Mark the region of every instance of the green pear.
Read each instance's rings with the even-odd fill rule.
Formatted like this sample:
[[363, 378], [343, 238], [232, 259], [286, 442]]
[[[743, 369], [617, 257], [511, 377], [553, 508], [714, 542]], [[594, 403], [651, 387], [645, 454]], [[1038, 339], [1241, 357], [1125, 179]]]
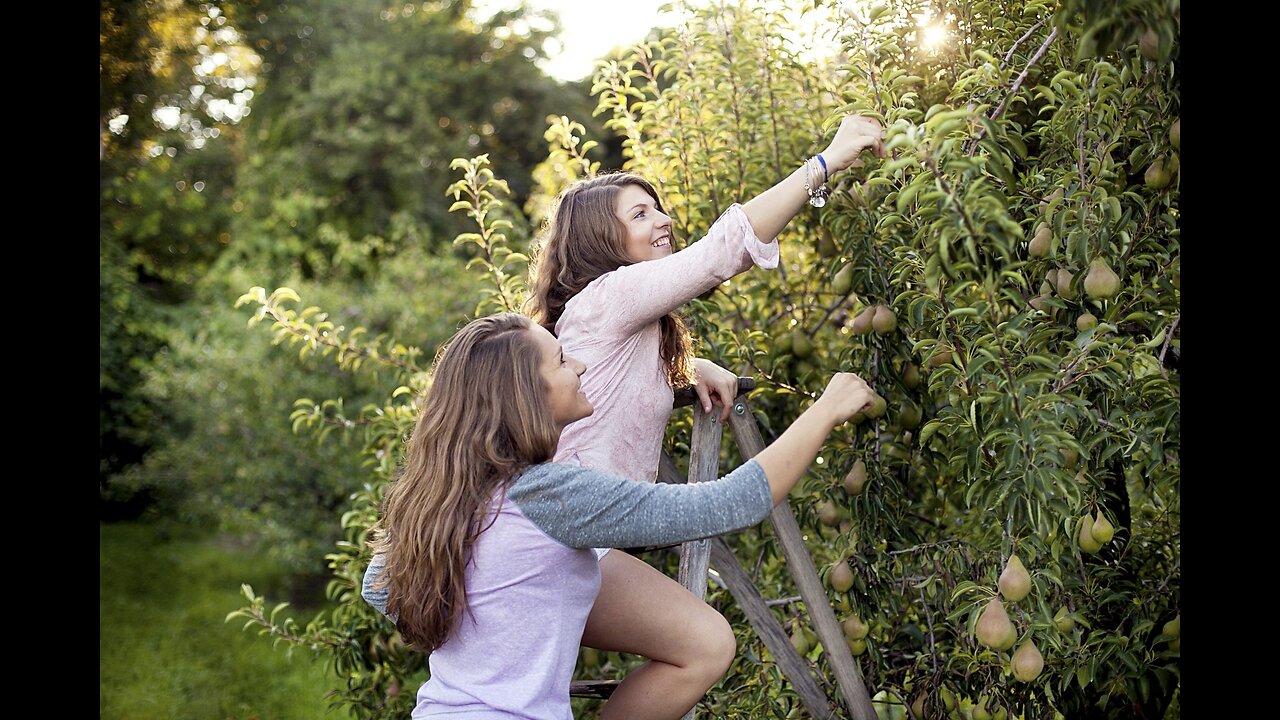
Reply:
[[896, 315], [886, 306], [882, 304], [877, 306], [872, 321], [872, 326], [876, 334], [882, 336], [887, 335], [895, 330], [897, 326]]
[[861, 494], [864, 490], [867, 479], [867, 475], [865, 463], [860, 459], [855, 461], [852, 467], [845, 477], [843, 483], [845, 490], [851, 495], [856, 496]]
[[1097, 317], [1087, 312], [1080, 315], [1076, 321], [1076, 326], [1079, 332], [1084, 332], [1090, 330], [1096, 327], [1098, 323]]
[[973, 707], [971, 716], [973, 720], [993, 720], [993, 716], [986, 706], [988, 701], [985, 695], [979, 697], [978, 701]]
[[1176, 638], [1169, 642], [1168, 647], [1170, 651], [1180, 653], [1180, 638]]
[[817, 512], [820, 521], [824, 526], [833, 527], [839, 524], [841, 515], [840, 510], [832, 500], [828, 500], [819, 507]]
[[999, 597], [994, 596], [983, 611], [976, 625], [975, 633], [978, 641], [994, 650], [1002, 651], [1012, 647], [1017, 638], [1016, 629], [1010, 620]]
[[1139, 49], [1142, 56], [1149, 60], [1156, 61], [1160, 58], [1159, 47], [1160, 42], [1158, 34], [1152, 29], [1147, 29], [1139, 40]]
[[1025, 642], [1014, 652], [1011, 663], [1014, 676], [1019, 682], [1029, 682], [1035, 679], [1042, 671], [1044, 664], [1043, 657], [1032, 639], [1030, 639]]
[[1158, 190], [1166, 188], [1170, 183], [1172, 179], [1172, 173], [1164, 164], [1163, 158], [1156, 158], [1144, 173], [1144, 182], [1147, 187]]
[[1084, 281], [1084, 288], [1089, 297], [1093, 299], [1108, 299], [1118, 294], [1121, 288], [1121, 281], [1119, 277], [1107, 264], [1101, 257], [1095, 257], [1091, 262]]
[[1180, 612], [1173, 620], [1169, 621], [1163, 625], [1162, 630], [1163, 634], [1171, 638], [1175, 638], [1176, 639], [1180, 637]]
[[947, 347], [939, 345], [926, 361], [926, 365], [930, 370], [951, 362], [953, 358], [953, 351]]
[[898, 422], [900, 427], [907, 430], [911, 430], [918, 427], [922, 419], [922, 410], [911, 401], [907, 400], [903, 402], [898, 414]]
[[806, 634], [801, 628], [797, 627], [792, 633], [790, 637], [791, 643], [794, 649], [802, 656], [807, 654], [812, 647]]
[[852, 655], [856, 657], [862, 655], [866, 650], [866, 641], [863, 639], [854, 640], [848, 638], [846, 641]]
[[854, 575], [852, 570], [846, 561], [842, 560], [835, 564], [828, 575], [828, 580], [831, 587], [838, 592], [846, 592], [851, 589], [854, 583]]
[[1062, 198], [1064, 194], [1063, 188], [1059, 187], [1053, 190], [1047, 197], [1040, 202], [1040, 208], [1042, 212], [1047, 210], [1053, 202]]
[[1063, 459], [1063, 466], [1068, 469], [1075, 468], [1079, 460], [1079, 452], [1071, 447], [1064, 447], [1061, 451]]
[[853, 265], [850, 263], [841, 267], [834, 276], [832, 283], [832, 291], [836, 294], [842, 296], [846, 295], [851, 291], [853, 282]]
[[1015, 552], [1010, 557], [998, 580], [998, 587], [1003, 597], [1012, 602], [1019, 602], [1029, 594], [1032, 583], [1028, 572]]
[[887, 401], [877, 393], [867, 407], [860, 411], [865, 413], [868, 418], [877, 419], [884, 415], [887, 409]]
[[[820, 257], [827, 258], [834, 257], [840, 253], [831, 231], [826, 226], [820, 226], [819, 240], [817, 249]], [[842, 292], [837, 294], [844, 294], [849, 291]]]
[[912, 715], [915, 720], [924, 720], [925, 716], [925, 704], [927, 697], [927, 693], [923, 692], [917, 694], [911, 705], [911, 711]]
[[907, 362], [903, 367], [902, 376], [903, 384], [910, 389], [916, 389], [920, 386], [922, 379], [919, 368], [913, 363]]
[[1180, 149], [1180, 117], [1171, 124], [1169, 131], [1169, 136], [1170, 142], [1175, 149]]
[[856, 315], [850, 326], [850, 332], [854, 335], [864, 335], [870, 333], [873, 329], [872, 325], [873, 317], [878, 306], [867, 306], [863, 311]]
[[794, 343], [792, 351], [794, 356], [799, 359], [805, 359], [812, 355], [814, 348], [813, 342], [804, 331], [796, 331], [794, 337]]
[[948, 711], [954, 710], [956, 707], [956, 698], [954, 692], [949, 689], [945, 684], [940, 689], [939, 693], [943, 702], [944, 709]]
[[865, 623], [855, 614], [845, 619], [842, 624], [843, 631], [846, 637], [851, 640], [860, 640], [865, 638], [869, 631], [869, 626]]
[[1091, 518], [1087, 514], [1079, 519], [1077, 527], [1077, 538], [1080, 549], [1087, 554], [1096, 554], [1101, 548], [1103, 544], [1093, 537], [1091, 529], [1092, 525]]
[[1055, 284], [1058, 295], [1065, 299], [1072, 300], [1078, 297], [1078, 292], [1072, 287], [1072, 283], [1074, 276], [1072, 272], [1064, 267], [1058, 270]]
[[1045, 257], [1050, 254], [1052, 239], [1052, 232], [1049, 226], [1043, 222], [1037, 223], [1037, 225], [1031, 241], [1028, 246], [1028, 255], [1031, 257]]
[[1058, 631], [1064, 634], [1068, 634], [1074, 629], [1074, 621], [1065, 605], [1056, 612], [1053, 620], [1054, 624]]
[[1100, 510], [1099, 510], [1091, 528], [1091, 534], [1100, 544], [1106, 544], [1112, 537], [1114, 532], [1114, 528]]

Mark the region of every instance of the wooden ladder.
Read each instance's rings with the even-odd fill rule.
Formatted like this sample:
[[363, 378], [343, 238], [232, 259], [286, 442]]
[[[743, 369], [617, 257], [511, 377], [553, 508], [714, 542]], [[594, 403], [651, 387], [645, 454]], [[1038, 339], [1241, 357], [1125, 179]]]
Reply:
[[[769, 517], [793, 579], [811, 617], [825, 657], [832, 667], [844, 709], [827, 697], [811, 673], [810, 663], [795, 650], [788, 636], [734, 552], [721, 537], [685, 542], [680, 549], [679, 581], [701, 600], [705, 598], [709, 565], [714, 564], [719, 575], [793, 687], [811, 717], [821, 719], [848, 717], [858, 720], [876, 720], [874, 709], [859, 668], [854, 660], [787, 501], [775, 506]], [[723, 427], [718, 411], [707, 414], [695, 411], [687, 483], [717, 480]], [[744, 462], [765, 448], [757, 422], [745, 395], [756, 386], [753, 378], [739, 378], [738, 395], [729, 416], [729, 425]], [[571, 684], [571, 696], [607, 698], [620, 681], [576, 681]], [[663, 452], [657, 480], [670, 483], [685, 483], [672, 459]], [[691, 388], [676, 392], [674, 407], [693, 405], [697, 397]], [[696, 710], [690, 710], [683, 720], [692, 720]]]

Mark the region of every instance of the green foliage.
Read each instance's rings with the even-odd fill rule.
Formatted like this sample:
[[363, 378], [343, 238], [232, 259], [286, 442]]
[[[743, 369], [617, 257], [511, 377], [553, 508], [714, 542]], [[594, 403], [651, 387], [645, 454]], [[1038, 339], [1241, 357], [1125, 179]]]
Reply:
[[163, 345], [164, 330], [161, 311], [150, 297], [138, 287], [134, 275], [123, 262], [119, 248], [103, 243], [100, 254], [100, 391], [100, 491], [103, 500], [112, 503], [129, 502], [135, 493], [118, 493], [110, 486], [109, 477], [140, 461], [145, 451], [154, 441], [154, 428], [161, 424], [164, 410], [137, 392], [144, 379], [146, 360]]
[[[157, 511], [175, 511], [191, 519], [265, 537], [269, 548], [300, 567], [316, 568], [316, 560], [342, 533], [336, 521], [351, 494], [370, 483], [370, 462], [386, 478], [398, 460], [399, 435], [413, 420], [405, 397], [384, 401], [398, 386], [415, 387], [421, 380], [419, 348], [393, 339], [411, 335], [429, 349], [455, 332], [457, 319], [469, 311], [478, 288], [460, 261], [411, 249], [384, 263], [381, 274], [370, 283], [318, 287], [295, 277], [295, 286], [310, 299], [336, 307], [335, 320], [311, 307], [295, 311], [281, 294], [258, 311], [264, 319], [280, 321], [276, 344], [245, 342], [245, 316], [226, 297], [208, 290], [180, 328], [168, 334], [168, 346], [148, 372], [144, 396], [173, 416], [160, 432], [162, 440], [141, 466], [113, 481], [122, 490], [151, 488], [168, 502]], [[363, 457], [356, 450], [367, 445], [387, 448], [382, 454]], [[243, 270], [227, 279], [249, 284]], [[348, 332], [337, 320], [360, 324]], [[331, 441], [323, 441], [333, 430], [340, 430]]]
[[511, 230], [515, 226], [508, 218], [513, 212], [494, 193], [510, 194], [506, 182], [495, 178], [486, 154], [470, 160], [459, 158], [451, 162], [451, 170], [463, 170], [463, 177], [448, 187], [446, 193], [455, 199], [449, 212], [463, 211], [477, 224], [479, 232], [459, 234], [454, 241], [454, 245], [471, 245], [479, 252], [468, 262], [467, 269], [480, 268], [494, 286], [483, 290], [485, 299], [480, 302], [476, 309], [477, 316], [498, 312], [518, 312], [527, 294], [527, 285], [524, 272], [528, 265], [528, 255], [511, 251], [509, 239], [503, 230]]
[[292, 570], [232, 538], [165, 524], [105, 524], [100, 526], [100, 717], [106, 720], [159, 720], [173, 718], [250, 718], [309, 719], [325, 716], [324, 695], [332, 689], [333, 679], [308, 653], [281, 654], [223, 621], [227, 609], [237, 601], [236, 583], [248, 582], [293, 596], [307, 609], [317, 609], [325, 600], [317, 590], [291, 584]]

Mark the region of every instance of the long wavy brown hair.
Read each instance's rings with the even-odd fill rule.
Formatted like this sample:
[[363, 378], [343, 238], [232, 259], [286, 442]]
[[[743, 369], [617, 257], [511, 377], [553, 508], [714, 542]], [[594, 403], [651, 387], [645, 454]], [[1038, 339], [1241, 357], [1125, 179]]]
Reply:
[[532, 337], [533, 321], [514, 312], [475, 319], [459, 331], [437, 352], [432, 379], [410, 438], [399, 478], [387, 488], [381, 520], [374, 527], [373, 551], [386, 553], [385, 568], [377, 584], [388, 589], [387, 613], [395, 618], [403, 639], [427, 652], [435, 650], [452, 635], [468, 607], [464, 574], [472, 546], [490, 522], [490, 505], [495, 493], [525, 467], [552, 459], [559, 438], [540, 371], [540, 358]]
[[[615, 202], [619, 190], [628, 185], [638, 186], [652, 197], [658, 210], [663, 212], [660, 200], [652, 184], [632, 173], [610, 173], [579, 181], [562, 192], [533, 258], [534, 289], [524, 308], [534, 320], [553, 333], [568, 301], [601, 275], [635, 263], [625, 253], [626, 228], [615, 212]], [[678, 312], [674, 311], [661, 318], [661, 355], [667, 370], [668, 382], [675, 388], [691, 384], [693, 379], [691, 363], [692, 344], [686, 323]]]

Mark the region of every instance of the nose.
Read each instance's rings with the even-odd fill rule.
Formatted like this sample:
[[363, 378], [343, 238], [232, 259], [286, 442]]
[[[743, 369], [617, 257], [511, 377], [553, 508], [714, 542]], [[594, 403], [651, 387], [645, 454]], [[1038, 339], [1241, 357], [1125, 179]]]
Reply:
[[583, 375], [586, 369], [586, 364], [576, 359], [569, 356], [566, 360], [574, 370], [577, 375], [579, 376]]

